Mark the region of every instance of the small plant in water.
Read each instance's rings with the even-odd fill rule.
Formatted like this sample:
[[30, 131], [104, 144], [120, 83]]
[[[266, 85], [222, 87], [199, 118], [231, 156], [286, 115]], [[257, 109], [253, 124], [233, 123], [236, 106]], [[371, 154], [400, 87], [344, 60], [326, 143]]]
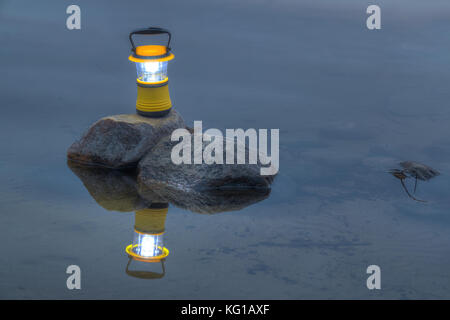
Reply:
[[400, 162], [400, 166], [404, 169], [391, 169], [389, 172], [395, 177], [399, 179], [405, 191], [410, 198], [416, 201], [422, 202], [426, 202], [425, 200], [421, 200], [414, 197], [408, 190], [404, 182], [405, 178], [411, 178], [415, 179], [414, 189], [413, 194], [415, 194], [417, 187], [417, 180], [427, 181], [436, 176], [440, 174], [438, 171], [426, 165], [417, 162], [409, 161]]

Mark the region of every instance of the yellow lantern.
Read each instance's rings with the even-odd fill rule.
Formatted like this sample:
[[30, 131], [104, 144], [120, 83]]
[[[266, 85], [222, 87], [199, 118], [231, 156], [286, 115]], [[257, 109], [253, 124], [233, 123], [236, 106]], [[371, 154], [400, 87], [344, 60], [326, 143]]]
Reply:
[[[168, 76], [167, 72], [168, 62], [174, 58], [170, 48], [171, 34], [168, 30], [157, 27], [149, 27], [151, 28], [137, 30], [130, 33], [129, 37], [132, 48], [132, 53], [128, 59], [136, 63], [137, 77], [137, 93], [136, 110], [138, 114], [149, 117], [162, 117], [169, 113], [172, 106], [168, 88]], [[157, 35], [160, 34], [168, 34], [168, 41], [166, 46], [160, 45], [151, 45], [135, 46], [133, 39], [133, 35]]]

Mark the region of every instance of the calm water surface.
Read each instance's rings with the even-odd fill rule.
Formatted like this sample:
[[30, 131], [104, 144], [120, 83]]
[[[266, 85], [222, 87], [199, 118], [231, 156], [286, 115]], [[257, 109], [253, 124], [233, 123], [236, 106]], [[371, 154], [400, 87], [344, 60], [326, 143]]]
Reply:
[[[260, 1], [169, 1], [154, 3], [139, 0], [132, 6], [120, 1], [78, 1], [82, 9], [82, 31], [68, 31], [65, 27], [67, 1], [0, 1], [0, 82], [0, 180], [0, 237], [2, 244], [0, 259], [0, 298], [217, 298], [221, 299], [376, 298], [450, 298], [450, 108], [450, 67], [450, 4], [446, 1], [423, 2], [419, 1], [378, 1], [382, 9], [382, 30], [374, 32], [365, 29], [365, 10], [368, 3], [357, 1]], [[135, 28], [157, 24], [172, 30], [175, 59], [169, 66], [171, 98], [188, 124], [202, 119], [204, 128], [280, 128], [280, 171], [269, 198], [238, 211], [203, 216], [171, 205], [166, 220], [165, 244], [170, 250], [162, 280], [143, 280], [125, 274], [128, 259], [124, 250], [133, 238], [134, 212], [108, 211], [97, 203], [66, 164], [66, 150], [92, 122], [106, 115], [133, 112], [135, 95], [135, 68], [127, 59], [130, 51], [126, 33]], [[385, 172], [403, 160], [416, 160], [442, 171], [441, 176], [418, 185], [418, 197], [428, 200], [425, 205], [408, 199], [397, 180]], [[369, 291], [366, 287], [366, 268], [373, 263], [382, 268], [382, 291]], [[66, 290], [66, 266], [78, 264], [82, 271], [82, 290]], [[132, 267], [161, 272], [161, 266], [136, 264]]]

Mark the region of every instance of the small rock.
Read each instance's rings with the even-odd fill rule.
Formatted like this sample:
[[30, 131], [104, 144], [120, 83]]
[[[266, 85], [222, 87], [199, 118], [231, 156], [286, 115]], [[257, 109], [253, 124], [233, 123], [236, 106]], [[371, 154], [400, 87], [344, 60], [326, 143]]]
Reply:
[[118, 169], [135, 167], [142, 157], [159, 141], [161, 137], [171, 134], [174, 129], [185, 127], [184, 122], [182, 118], [173, 108], [167, 116], [160, 118], [151, 118], [145, 117], [135, 114], [126, 114], [110, 116], [101, 119], [92, 125], [84, 134], [80, 140], [72, 144], [68, 151], [67, 155], [70, 160], [85, 164], [101, 166]]

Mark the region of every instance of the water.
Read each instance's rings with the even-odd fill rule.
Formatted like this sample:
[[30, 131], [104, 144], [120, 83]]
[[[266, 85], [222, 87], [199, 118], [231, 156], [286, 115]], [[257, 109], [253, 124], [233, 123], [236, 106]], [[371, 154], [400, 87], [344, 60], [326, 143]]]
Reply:
[[[121, 1], [78, 1], [82, 11], [82, 31], [67, 31], [65, 24], [67, 3], [16, 1], [0, 1], [1, 76], [0, 159], [0, 238], [3, 244], [0, 259], [0, 298], [219, 298], [223, 299], [374, 298], [450, 298], [450, 240], [449, 161], [450, 157], [449, 64], [450, 5], [445, 0], [425, 4], [420, 1], [378, 1], [382, 9], [382, 30], [371, 32], [365, 28], [366, 3], [358, 1], [287, 1], [171, 1], [160, 2], [138, 1], [131, 6]], [[98, 205], [66, 163], [66, 149], [91, 123], [105, 115], [133, 112], [135, 95], [135, 67], [127, 60], [130, 48], [127, 37], [131, 29], [152, 25], [164, 26], [173, 32], [174, 60], [169, 63], [171, 99], [188, 124], [202, 119], [204, 128], [280, 128], [280, 171], [269, 198], [238, 211], [206, 215], [193, 213], [171, 205], [167, 214], [164, 241], [170, 252], [162, 279], [144, 280], [128, 276], [125, 247], [133, 241], [134, 212], [109, 211]], [[425, 205], [408, 199], [398, 180], [385, 172], [402, 160], [417, 160], [438, 169], [443, 174], [418, 186], [418, 197], [428, 200]], [[366, 268], [375, 263], [382, 269], [382, 291], [366, 289]], [[66, 290], [67, 265], [78, 264], [82, 271], [82, 290]], [[131, 262], [130, 268], [162, 272], [161, 265]]]

